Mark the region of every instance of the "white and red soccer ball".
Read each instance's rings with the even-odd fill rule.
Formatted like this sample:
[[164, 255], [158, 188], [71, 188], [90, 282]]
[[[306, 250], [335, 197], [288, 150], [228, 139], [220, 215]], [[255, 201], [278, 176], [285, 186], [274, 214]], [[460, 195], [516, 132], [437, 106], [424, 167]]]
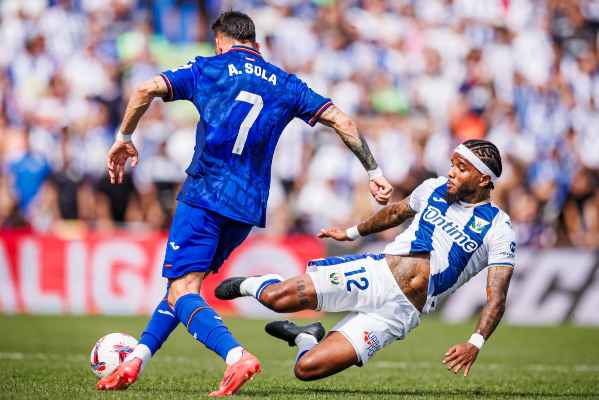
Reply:
[[116, 370], [120, 364], [124, 361], [128, 354], [132, 352], [137, 345], [137, 340], [133, 337], [127, 334], [121, 333], [111, 333], [104, 336], [98, 340], [92, 349], [90, 356], [90, 364], [92, 372], [99, 378], [106, 377]]

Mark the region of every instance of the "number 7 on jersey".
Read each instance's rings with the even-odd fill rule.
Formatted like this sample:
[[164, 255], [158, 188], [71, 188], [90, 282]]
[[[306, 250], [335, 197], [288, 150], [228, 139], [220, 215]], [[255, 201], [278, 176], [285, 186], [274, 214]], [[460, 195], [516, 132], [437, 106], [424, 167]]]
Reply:
[[240, 155], [242, 153], [249, 131], [259, 115], [263, 107], [263, 98], [259, 95], [245, 91], [241, 91], [238, 95], [235, 100], [250, 103], [252, 106], [249, 112], [243, 120], [239, 129], [236, 141], [233, 147], [232, 153]]

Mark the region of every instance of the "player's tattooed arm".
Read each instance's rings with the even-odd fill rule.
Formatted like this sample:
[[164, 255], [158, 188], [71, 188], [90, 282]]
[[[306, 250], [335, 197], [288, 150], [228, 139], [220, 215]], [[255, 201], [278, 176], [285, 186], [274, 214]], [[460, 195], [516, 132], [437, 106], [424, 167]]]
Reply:
[[131, 134], [135, 129], [139, 121], [155, 97], [163, 97], [168, 95], [168, 88], [166, 83], [162, 77], [158, 76], [144, 82], [135, 90], [128, 103], [125, 112], [120, 128], [120, 131], [125, 134]]
[[374, 233], [380, 232], [399, 225], [408, 219], [413, 217], [416, 213], [409, 205], [409, 196], [400, 201], [389, 205], [383, 208], [363, 222], [357, 226], [359, 232], [361, 236], [365, 236]]
[[476, 328], [476, 332], [481, 334], [487, 340], [499, 323], [504, 313], [507, 295], [508, 290], [513, 271], [513, 267], [507, 266], [496, 266], [488, 268], [487, 285], [486, 291], [487, 293], [487, 303], [481, 311], [479, 322]]
[[[406, 198], [401, 201], [388, 205], [361, 223], [357, 225], [358, 232], [360, 236], [365, 236], [374, 233], [381, 232], [385, 230], [399, 225], [416, 214], [409, 204], [409, 198]], [[354, 240], [348, 236], [348, 230], [335, 227], [330, 228], [325, 228], [321, 229], [317, 236], [320, 238], [331, 238], [340, 241]]]
[[369, 174], [369, 188], [372, 195], [379, 204], [385, 205], [390, 200], [393, 188], [389, 181], [383, 176], [365, 139], [358, 131], [356, 124], [351, 118], [334, 105], [328, 108], [320, 115], [319, 120], [322, 123], [333, 128], [349, 149], [355, 154]]
[[[493, 332], [504, 314], [507, 293], [513, 270], [511, 266], [495, 266], [488, 269], [487, 288], [487, 302], [482, 311], [476, 330], [478, 334], [482, 335], [486, 341]], [[479, 351], [479, 347], [469, 341], [452, 346], [445, 354], [442, 363], [451, 371], [456, 375], [463, 367], [464, 371], [464, 376], [468, 376], [471, 368], [477, 358]]]
[[378, 167], [377, 163], [373, 156], [365, 139], [359, 132], [355, 123], [350, 117], [334, 105], [328, 108], [320, 115], [319, 120], [323, 124], [333, 128], [346, 145], [357, 157], [367, 171], [373, 170]]

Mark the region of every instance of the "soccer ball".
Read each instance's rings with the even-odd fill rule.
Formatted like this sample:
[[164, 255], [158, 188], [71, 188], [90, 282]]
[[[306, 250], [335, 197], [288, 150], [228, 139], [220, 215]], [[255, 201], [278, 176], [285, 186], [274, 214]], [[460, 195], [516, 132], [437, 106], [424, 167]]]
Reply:
[[111, 333], [104, 336], [97, 341], [92, 349], [90, 356], [90, 364], [92, 372], [99, 378], [106, 377], [116, 370], [125, 359], [128, 354], [132, 352], [138, 343], [136, 339], [128, 334], [120, 333]]

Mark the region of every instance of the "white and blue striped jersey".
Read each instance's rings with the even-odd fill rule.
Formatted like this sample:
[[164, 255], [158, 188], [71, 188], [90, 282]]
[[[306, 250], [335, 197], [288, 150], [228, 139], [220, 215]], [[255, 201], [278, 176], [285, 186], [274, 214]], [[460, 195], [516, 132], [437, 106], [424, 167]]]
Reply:
[[430, 272], [427, 302], [423, 311], [430, 312], [434, 310], [438, 302], [453, 292], [478, 273], [489, 266], [498, 265], [514, 266], [516, 247], [515, 235], [508, 215], [491, 202], [474, 205], [460, 201], [448, 204], [446, 200], [447, 188], [447, 178], [441, 177], [426, 180], [412, 192], [409, 201], [410, 206], [416, 213], [414, 219], [407, 229], [397, 236], [394, 241], [386, 246], [384, 254], [405, 255], [420, 253], [430, 253]]

